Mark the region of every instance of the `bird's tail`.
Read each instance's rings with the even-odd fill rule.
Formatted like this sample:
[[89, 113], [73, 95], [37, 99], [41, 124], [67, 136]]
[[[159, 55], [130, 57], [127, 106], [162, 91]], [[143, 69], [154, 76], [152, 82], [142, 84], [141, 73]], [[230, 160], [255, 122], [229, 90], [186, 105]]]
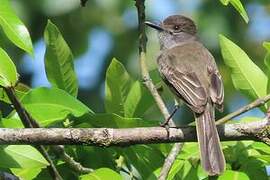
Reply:
[[213, 106], [212, 103], [207, 103], [206, 107], [204, 112], [200, 114], [195, 114], [196, 122], [197, 135], [200, 149], [201, 162], [203, 169], [205, 169], [208, 173], [211, 176], [220, 174], [224, 171], [225, 167], [225, 161], [221, 146], [219, 137], [215, 123], [215, 111]]

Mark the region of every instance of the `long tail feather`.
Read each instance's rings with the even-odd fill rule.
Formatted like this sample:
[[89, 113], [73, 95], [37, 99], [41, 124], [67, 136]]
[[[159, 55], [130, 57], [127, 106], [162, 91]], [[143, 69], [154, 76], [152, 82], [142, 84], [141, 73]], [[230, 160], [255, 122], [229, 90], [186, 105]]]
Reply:
[[216, 175], [220, 174], [224, 171], [225, 167], [225, 161], [224, 156], [222, 151], [219, 137], [215, 123], [214, 107], [211, 103], [207, 103], [206, 107], [204, 112], [200, 114], [195, 114], [196, 122], [197, 135], [200, 149], [201, 160], [202, 166], [208, 173], [210, 175]]

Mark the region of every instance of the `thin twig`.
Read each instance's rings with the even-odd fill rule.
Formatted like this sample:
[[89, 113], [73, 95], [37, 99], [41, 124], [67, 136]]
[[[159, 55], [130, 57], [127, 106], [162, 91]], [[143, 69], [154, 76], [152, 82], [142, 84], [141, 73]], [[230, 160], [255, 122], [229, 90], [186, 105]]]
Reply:
[[[123, 129], [115, 128], [20, 128], [0, 128], [0, 145], [11, 144], [32, 144], [37, 145], [41, 144], [52, 145], [58, 144], [69, 145], [83, 145], [107, 147], [114, 146], [129, 146], [137, 144], [150, 144], [184, 142], [197, 142], [196, 130], [196, 126], [186, 126], [188, 127], [174, 128], [152, 127], [130, 128], [121, 128]], [[252, 140], [264, 142], [267, 142], [266, 139], [270, 140], [270, 126], [266, 118], [261, 120], [245, 123], [235, 123], [218, 125], [217, 128], [221, 141], [229, 141]], [[169, 136], [167, 135], [169, 130]]]
[[[135, 0], [135, 5], [137, 9], [138, 14], [139, 36], [139, 50], [140, 60], [141, 74], [144, 81], [144, 83], [151, 93], [165, 120], [169, 118], [170, 114], [158, 92], [150, 77], [146, 63], [145, 59], [146, 45], [147, 39], [145, 31], [145, 6], [144, 4], [145, 0]], [[183, 146], [183, 144], [176, 143], [178, 144], [175, 144], [165, 160], [159, 177], [159, 180], [165, 180], [177, 156], [181, 150]], [[175, 124], [172, 119], [169, 122], [169, 126], [175, 126]]]
[[245, 106], [244, 106], [237, 110], [232, 113], [229, 114], [225, 116], [217, 121], [216, 122], [217, 125], [226, 123], [227, 122], [233, 118], [242, 114], [250, 110], [260, 106], [263, 105], [270, 100], [270, 94], [264, 97], [256, 99], [256, 100], [249, 104]]
[[76, 172], [82, 173], [84, 174], [88, 173], [93, 172], [93, 169], [84, 167], [79, 163], [75, 161], [72, 157], [67, 154], [64, 149], [64, 146], [60, 145], [56, 145], [58, 146], [52, 146], [53, 151], [58, 153], [58, 154], [63, 161], [66, 162], [66, 163], [70, 168]]

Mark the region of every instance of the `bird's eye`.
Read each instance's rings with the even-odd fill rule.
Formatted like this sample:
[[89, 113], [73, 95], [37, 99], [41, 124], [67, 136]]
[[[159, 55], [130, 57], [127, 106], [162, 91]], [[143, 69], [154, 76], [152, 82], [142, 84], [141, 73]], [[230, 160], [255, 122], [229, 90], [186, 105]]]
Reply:
[[175, 25], [174, 28], [174, 30], [179, 30], [180, 28], [180, 26], [179, 25]]

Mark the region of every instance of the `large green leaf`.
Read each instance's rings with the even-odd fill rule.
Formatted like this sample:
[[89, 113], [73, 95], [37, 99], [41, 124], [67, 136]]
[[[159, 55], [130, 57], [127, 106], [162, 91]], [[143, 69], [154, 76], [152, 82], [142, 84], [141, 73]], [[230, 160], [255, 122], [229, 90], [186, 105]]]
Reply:
[[9, 168], [32, 168], [45, 167], [49, 165], [45, 158], [36, 150], [36, 149], [31, 146], [27, 145], [11, 145], [4, 147], [0, 147], [0, 159], [1, 159], [0, 163], [0, 167]]
[[239, 90], [245, 94], [248, 95], [249, 98], [253, 99], [257, 99], [258, 97], [262, 97], [266, 95], [267, 85], [267, 78], [266, 76], [260, 68], [255, 64], [252, 61], [244, 51], [239, 47], [231, 41], [221, 34], [219, 37], [220, 39], [220, 43], [222, 55], [226, 65], [232, 70], [231, 77], [235, 88]]
[[76, 97], [78, 92], [78, 83], [76, 75], [74, 71], [73, 56], [71, 51], [69, 47], [65, 41], [57, 27], [50, 21], [49, 20], [45, 29], [44, 36], [44, 38], [46, 43], [45, 62], [45, 68], [47, 77], [52, 86], [64, 90], [70, 94]]
[[237, 171], [228, 170], [226, 171], [220, 176], [219, 176], [218, 180], [249, 180], [249, 178], [245, 173]]
[[154, 102], [153, 98], [147, 89], [138, 81], [134, 82], [127, 96], [125, 103], [124, 102], [125, 117], [142, 117], [144, 113]]
[[18, 79], [16, 68], [13, 62], [5, 51], [1, 48], [0, 49], [0, 86], [8, 87], [13, 86], [15, 85]]
[[33, 48], [31, 39], [29, 33], [27, 29], [20, 19], [17, 16], [12, 8], [10, 4], [10, 0], [0, 0], [0, 25], [8, 38], [17, 46], [32, 55], [33, 55]]
[[238, 11], [246, 23], [250, 22], [249, 21], [249, 18], [244, 7], [243, 6], [240, 0], [220, 0], [221, 3], [226, 6], [230, 3], [231, 3], [234, 8]]
[[[65, 119], [71, 116], [76, 117], [80, 117], [86, 115], [93, 115], [94, 113], [86, 106], [78, 100], [64, 91], [60, 89], [54, 88], [48, 89], [50, 88], [38, 88], [30, 91], [22, 98], [21, 102], [29, 113], [31, 114], [33, 118], [37, 120], [40, 124], [45, 126]], [[16, 115], [13, 115], [12, 118], [16, 118]]]
[[110, 180], [108, 179], [117, 180], [121, 180], [123, 179], [120, 174], [119, 174], [111, 169], [107, 168], [102, 168], [98, 169], [91, 173], [85, 175], [81, 175], [79, 179], [82, 180]]
[[130, 90], [133, 80], [132, 80], [122, 64], [118, 61], [115, 59], [113, 59], [110, 65], [107, 70], [106, 74], [105, 93], [105, 108], [108, 113], [115, 113], [119, 115], [124, 116], [125, 112], [124, 107], [125, 101]]

